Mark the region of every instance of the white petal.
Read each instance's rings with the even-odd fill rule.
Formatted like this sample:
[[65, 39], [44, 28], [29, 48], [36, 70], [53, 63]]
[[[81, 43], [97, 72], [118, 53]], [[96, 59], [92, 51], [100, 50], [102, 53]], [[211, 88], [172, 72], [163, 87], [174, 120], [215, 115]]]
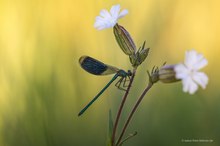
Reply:
[[100, 26], [100, 23], [97, 23], [97, 21], [94, 25], [94, 26], [97, 30]]
[[107, 10], [105, 9], [104, 9], [100, 11], [100, 16], [104, 17], [103, 18], [107, 17], [111, 17], [111, 16]]
[[123, 9], [125, 10], [121, 11], [118, 17], [118, 19], [123, 17], [128, 14], [128, 10], [127, 9]]
[[191, 62], [192, 65], [194, 70], [198, 70], [202, 68], [207, 64], [207, 60], [205, 59], [203, 55], [195, 51], [194, 50], [195, 54], [193, 61], [195, 62]]
[[94, 27], [99, 30], [107, 28], [114, 27], [117, 22], [118, 19], [124, 16], [128, 13], [127, 10], [123, 10], [119, 15], [120, 9], [120, 5], [114, 5], [113, 7], [112, 5], [110, 12], [109, 12], [105, 9], [101, 10], [100, 12], [100, 16], [96, 17], [96, 21], [95, 22]]
[[116, 18], [117, 20], [120, 10], [120, 5], [119, 4], [117, 5], [112, 6], [110, 12], [112, 17]]
[[96, 25], [98, 26], [94, 26], [97, 30], [101, 30], [107, 28], [103, 25]]
[[186, 92], [190, 92], [188, 93], [193, 94], [198, 90], [198, 86], [189, 76], [187, 79], [186, 77], [183, 81], [182, 79], [183, 87], [183, 91]]
[[107, 10], [103, 9], [102, 11], [101, 9], [100, 16], [105, 20], [111, 19], [111, 16]]
[[103, 17], [97, 16], [96, 19], [95, 23], [100, 23], [105, 21]]
[[116, 21], [114, 20], [110, 21], [104, 25], [106, 25], [106, 28], [109, 28], [114, 27], [115, 23], [116, 25]]
[[113, 19], [112, 22], [109, 22], [109, 19], [104, 18], [100, 16], [97, 16], [96, 19], [94, 26], [96, 29], [101, 30], [106, 28], [113, 27], [115, 25]]
[[208, 64], [208, 61], [204, 58], [203, 58], [199, 60], [198, 61], [195, 65], [194, 63], [194, 69], [197, 70], [198, 70], [204, 67]]
[[180, 64], [176, 65], [174, 69], [176, 73], [176, 78], [181, 79], [182, 79], [183, 86], [183, 90], [184, 92], [188, 92], [191, 94], [195, 93], [198, 90], [199, 84], [203, 89], [207, 87], [206, 86], [208, 82], [208, 78], [206, 74], [198, 71], [200, 69], [207, 65], [208, 61], [206, 60], [202, 54], [198, 53], [194, 50], [189, 50], [191, 51], [187, 51], [185, 55], [185, 59], [184, 64]]
[[106, 28], [106, 26], [104, 22], [102, 21], [96, 21], [94, 25], [95, 28], [99, 30], [101, 30], [105, 28]]
[[189, 50], [191, 51], [186, 51], [185, 56], [185, 60], [184, 64], [190, 69], [193, 69], [193, 67], [197, 59], [197, 55], [196, 57], [197, 53], [195, 50]]
[[204, 89], [205, 89], [207, 84], [208, 84], [208, 78], [206, 74], [202, 72], [197, 72], [195, 73], [194, 73], [192, 78], [193, 78], [194, 81], [198, 84]]
[[204, 57], [203, 55], [199, 53], [194, 50], [189, 50], [191, 51], [187, 51], [185, 57], [185, 62], [184, 62], [187, 67], [191, 70], [198, 70], [202, 68], [208, 64], [208, 62]]
[[102, 26], [103, 26], [104, 22], [103, 18], [99, 16], [97, 16], [96, 19], [94, 26], [96, 29], [97, 29]]
[[106, 19], [102, 18], [104, 17], [98, 16], [94, 19], [97, 21], [104, 21]]
[[188, 77], [189, 72], [185, 65], [181, 64], [177, 64], [179, 65], [175, 65], [174, 69], [176, 73], [176, 78], [179, 79], [183, 79], [187, 77]]

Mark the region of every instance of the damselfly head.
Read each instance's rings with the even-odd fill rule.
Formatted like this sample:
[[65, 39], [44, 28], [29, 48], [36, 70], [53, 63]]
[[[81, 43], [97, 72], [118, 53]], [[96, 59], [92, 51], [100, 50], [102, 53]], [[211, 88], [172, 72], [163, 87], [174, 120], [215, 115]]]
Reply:
[[118, 76], [124, 77], [128, 76], [128, 73], [125, 71], [121, 69], [117, 72]]
[[127, 73], [128, 76], [132, 76], [132, 74], [131, 70], [128, 70]]

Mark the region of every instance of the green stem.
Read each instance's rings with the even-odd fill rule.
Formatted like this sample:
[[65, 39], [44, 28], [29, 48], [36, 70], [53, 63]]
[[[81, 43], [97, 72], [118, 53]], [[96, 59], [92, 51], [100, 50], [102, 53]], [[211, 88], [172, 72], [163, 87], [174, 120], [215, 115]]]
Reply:
[[121, 142], [120, 142], [119, 146], [121, 146], [124, 142], [137, 135], [137, 132], [136, 132], [132, 134], [131, 134], [127, 137]]
[[125, 124], [118, 140], [116, 144], [116, 146], [118, 146], [119, 145], [124, 134], [129, 123], [132, 118], [132, 117], [140, 103], [145, 95], [149, 90], [151, 88], [153, 84], [150, 82], [147, 87], [146, 87], [144, 91], [139, 98], [133, 108], [129, 115], [129, 116]]
[[134, 68], [133, 71], [133, 73], [127, 89], [125, 94], [124, 95], [121, 103], [117, 114], [116, 121], [115, 121], [112, 135], [112, 139], [111, 142], [113, 146], [115, 145], [115, 140], [116, 132], [118, 124], [121, 114], [124, 104], [126, 100], [132, 84], [136, 73], [136, 68]]

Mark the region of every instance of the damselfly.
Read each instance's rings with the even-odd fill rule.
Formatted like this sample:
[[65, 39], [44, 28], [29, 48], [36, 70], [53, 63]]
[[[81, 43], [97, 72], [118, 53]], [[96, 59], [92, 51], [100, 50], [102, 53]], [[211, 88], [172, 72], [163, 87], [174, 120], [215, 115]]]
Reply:
[[[130, 77], [132, 74], [130, 70], [128, 70], [128, 72], [125, 71], [109, 65], [103, 63], [91, 57], [87, 56], [82, 56], [81, 58], [80, 56], [79, 62], [82, 68], [88, 72], [95, 75], [104, 75], [115, 74], [113, 77], [106, 85], [91, 101], [79, 112], [78, 116], [82, 115], [92, 104], [111, 84], [111, 83], [119, 77], [122, 77], [117, 81], [119, 82], [116, 82], [115, 86], [122, 90], [126, 90], [123, 87], [127, 87], [126, 86], [127, 77], [130, 81]], [[123, 86], [122, 88], [121, 85]]]

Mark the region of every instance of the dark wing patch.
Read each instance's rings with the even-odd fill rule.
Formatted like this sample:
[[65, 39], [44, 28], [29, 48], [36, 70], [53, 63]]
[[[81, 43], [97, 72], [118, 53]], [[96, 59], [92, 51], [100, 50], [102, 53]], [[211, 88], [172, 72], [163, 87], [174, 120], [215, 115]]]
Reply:
[[88, 72], [95, 75], [100, 75], [107, 70], [108, 67], [103, 63], [95, 59], [88, 56], [82, 56], [79, 60], [80, 63], [82, 68]]

